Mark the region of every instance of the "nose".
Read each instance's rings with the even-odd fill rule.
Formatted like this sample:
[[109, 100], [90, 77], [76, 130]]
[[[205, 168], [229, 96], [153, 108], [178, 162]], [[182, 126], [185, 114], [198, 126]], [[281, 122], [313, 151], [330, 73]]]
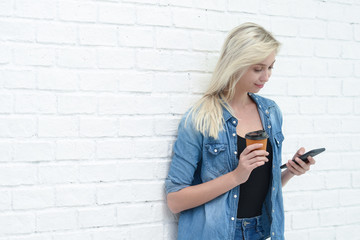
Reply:
[[269, 79], [271, 75], [271, 70], [267, 69], [265, 70], [264, 70], [261, 76], [260, 80], [263, 82], [267, 82]]

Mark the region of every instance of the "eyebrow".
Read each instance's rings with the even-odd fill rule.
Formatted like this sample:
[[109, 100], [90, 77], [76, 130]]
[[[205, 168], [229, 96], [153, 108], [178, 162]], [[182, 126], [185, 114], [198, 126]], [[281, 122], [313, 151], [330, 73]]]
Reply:
[[[261, 63], [259, 63], [254, 65], [266, 66], [268, 65]], [[274, 60], [270, 65], [270, 66], [274, 64], [276, 60]]]

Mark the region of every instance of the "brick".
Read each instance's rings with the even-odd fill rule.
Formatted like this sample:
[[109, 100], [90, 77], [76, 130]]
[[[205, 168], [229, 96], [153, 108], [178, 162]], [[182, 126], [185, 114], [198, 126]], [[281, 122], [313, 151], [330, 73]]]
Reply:
[[[164, 164], [159, 163], [154, 161], [136, 161], [138, 162], [130, 161], [121, 161], [118, 165], [118, 169], [117, 171], [119, 180], [151, 180], [157, 178], [159, 174], [159, 171]], [[138, 173], [136, 174], [133, 173]]]
[[91, 71], [87, 72], [83, 72], [79, 73], [79, 79], [80, 89], [83, 91], [95, 91], [97, 92], [102, 91], [109, 92], [113, 92], [117, 91], [118, 87], [118, 82], [120, 77], [118, 73], [115, 73], [101, 72], [97, 70], [96, 72]]
[[48, 184], [53, 185], [51, 184], [68, 183], [74, 183], [78, 181], [78, 169], [76, 165], [74, 164], [48, 164], [44, 165], [40, 165], [38, 169], [39, 182], [43, 184]]
[[9, 46], [4, 45], [0, 46], [0, 64], [6, 64], [10, 62], [11, 60], [11, 51], [12, 51], [10, 47], [10, 46]]
[[33, 71], [20, 71], [22, 70], [16, 71], [8, 70], [6, 71], [1, 71], [1, 74], [4, 82], [3, 84], [5, 88], [16, 89], [20, 88], [21, 89], [32, 89], [36, 88], [36, 79], [35, 72]]
[[287, 190], [290, 191], [302, 191], [300, 190], [308, 191], [321, 190], [325, 188], [325, 177], [321, 175], [317, 174], [313, 172], [308, 172], [305, 177], [300, 177], [292, 179], [286, 186]]
[[125, 26], [123, 27], [119, 27], [118, 30], [118, 39], [119, 46], [124, 47], [153, 47], [154, 45], [154, 29], [151, 27], [139, 27], [129, 26]]
[[0, 144], [0, 162], [7, 162], [12, 160], [13, 150], [13, 146], [12, 148], [13, 143], [10, 141], [1, 141]]
[[42, 19], [54, 19], [56, 16], [56, 5], [50, 0], [41, 0], [34, 2], [30, 0], [17, 0], [15, 3], [15, 15], [21, 17], [37, 18]]
[[132, 190], [133, 186], [130, 184], [126, 183], [123, 183], [119, 184], [115, 184], [117, 185], [111, 184], [103, 185], [97, 188], [97, 194], [96, 192], [97, 199], [97, 203], [102, 205], [102, 204], [123, 203], [127, 202], [131, 202], [134, 198]]
[[14, 240], [52, 240], [51, 236], [46, 233], [38, 233], [34, 234], [30, 234], [32, 235], [27, 234], [27, 236], [17, 236], [15, 235], [14, 237], [10, 237], [9, 239]]
[[77, 113], [82, 114], [94, 114], [97, 110], [97, 100], [95, 96], [83, 95], [73, 95], [65, 94], [63, 95], [58, 95], [57, 102], [58, 100], [58, 112], [61, 114], [73, 114]]
[[107, 182], [116, 181], [118, 178], [118, 172], [117, 165], [116, 163], [108, 162], [110, 163], [105, 162], [103, 163], [95, 163], [81, 164], [79, 167], [79, 181], [87, 183], [88, 182]]
[[36, 187], [32, 188], [18, 188], [12, 192], [13, 198], [13, 209], [29, 209], [40, 208], [53, 207], [55, 204], [55, 198], [54, 189], [50, 187]]
[[67, 160], [72, 159], [76, 160], [83, 159], [93, 159], [95, 155], [95, 142], [91, 140], [75, 140], [68, 139], [64, 140], [60, 140], [56, 142], [56, 159], [61, 160]]
[[7, 210], [11, 210], [12, 208], [12, 199], [11, 192], [8, 190], [0, 190], [0, 210], [2, 211]]
[[297, 21], [295, 20], [287, 19], [285, 22], [284, 19], [272, 19], [271, 22], [271, 31], [278, 36], [283, 36], [294, 37], [298, 35]]
[[117, 44], [117, 31], [116, 27], [110, 26], [101, 26], [103, 25], [95, 26], [89, 26], [85, 25], [87, 26], [80, 26], [79, 29], [79, 40], [81, 45], [104, 46], [116, 46]]
[[196, 32], [192, 32], [191, 36], [192, 42], [192, 49], [202, 51], [213, 51], [218, 52], [220, 48], [221, 49], [224, 37], [222, 33], [212, 33]]
[[[141, 25], [145, 25], [164, 26], [170, 26], [172, 22], [170, 8], [166, 7], [160, 7], [144, 6], [142, 7], [137, 7], [136, 11], [137, 19], [137, 23]], [[148, 14], [151, 12], [153, 14]]]
[[9, 113], [13, 112], [14, 101], [13, 96], [12, 94], [0, 93], [0, 113]]
[[284, 208], [288, 211], [296, 211], [303, 210], [305, 211], [312, 208], [312, 197], [309, 193], [296, 193], [290, 192], [285, 194], [284, 195]]
[[112, 159], [116, 158], [130, 158], [134, 156], [135, 154], [135, 149], [133, 141], [129, 140], [101, 140], [103, 141], [98, 141], [97, 146], [97, 157], [101, 159], [102, 158]]
[[178, 117], [174, 117], [170, 118], [158, 118], [153, 122], [155, 123], [154, 128], [155, 134], [158, 136], [163, 136], [161, 135], [168, 136], [175, 136], [177, 133], [178, 127], [180, 120], [180, 118]]
[[136, 14], [135, 7], [132, 5], [127, 5], [121, 4], [120, 6], [117, 2], [116, 4], [111, 3], [101, 4], [98, 9], [99, 13], [99, 21], [105, 23], [126, 24], [135, 24], [136, 18]]
[[191, 73], [187, 75], [190, 81], [190, 89], [192, 93], [203, 93], [206, 91], [211, 80], [211, 74], [197, 73]]
[[324, 175], [325, 180], [325, 184], [327, 188], [328, 189], [347, 188], [351, 187], [351, 175], [346, 172], [329, 172]]
[[0, 2], [0, 15], [3, 16], [11, 16], [13, 13], [13, 0], [4, 0]]
[[360, 43], [348, 43], [343, 46], [342, 58], [347, 59], [354, 59], [359, 60], [360, 48]]
[[258, 0], [249, 2], [247, 2], [244, 0], [238, 1], [234, 0], [230, 0], [228, 3], [228, 10], [230, 11], [239, 12], [254, 13], [258, 13], [259, 7], [259, 2]]
[[224, 0], [209, 0], [211, 1], [205, 0], [199, 0], [195, 2], [194, 3], [194, 7], [208, 10], [225, 11], [226, 9], [226, 3], [228, 3]]
[[45, 161], [54, 160], [55, 152], [54, 148], [54, 144], [50, 142], [40, 141], [28, 141], [26, 142], [18, 142], [14, 144], [13, 149], [14, 153], [13, 154], [13, 159], [16, 161]]
[[358, 206], [360, 203], [360, 190], [358, 189], [342, 189], [344, 190], [340, 190], [339, 194], [340, 198], [340, 202], [341, 206]]
[[136, 104], [136, 99], [133, 98], [135, 97], [124, 96], [106, 95], [98, 98], [98, 103], [99, 105], [98, 110], [100, 115], [107, 114], [107, 115], [118, 114], [134, 114], [136, 113], [136, 109], [134, 107], [135, 102]]
[[309, 231], [309, 239], [323, 239], [321, 238], [328, 239], [332, 239], [334, 240], [336, 236], [336, 230], [331, 228], [323, 228], [321, 229], [312, 229], [310, 233]]
[[343, 40], [351, 40], [352, 38], [353, 33], [352, 29], [352, 25], [349, 23], [333, 22], [329, 22], [327, 26], [327, 32], [328, 38], [332, 39]]
[[204, 10], [197, 10], [187, 9], [173, 8], [173, 17], [174, 25], [177, 27], [187, 28], [196, 29], [206, 29], [207, 25], [206, 15], [206, 11]]
[[52, 233], [52, 239], [50, 240], [88, 240], [92, 239], [92, 233], [90, 232], [80, 231], [82, 232], [56, 232]]
[[302, 229], [311, 228], [319, 226], [319, 217], [317, 212], [315, 211], [306, 211], [302, 212], [298, 212], [292, 216], [292, 225], [293, 229]]
[[29, 234], [34, 232], [35, 230], [35, 217], [33, 213], [13, 213], [3, 214], [4, 213], [0, 214], [0, 225], [2, 226], [0, 230], [0, 235], [13, 234]]
[[312, 201], [313, 201], [312, 205], [314, 209], [319, 209], [319, 210], [331, 208], [336, 208], [340, 206], [339, 193], [339, 191], [337, 190], [323, 190], [321, 191], [317, 191], [312, 193]]
[[[327, 63], [323, 60], [321, 59], [311, 60], [308, 59], [300, 62], [301, 74], [303, 76], [320, 77], [329, 76], [328, 72], [328, 68]], [[330, 76], [333, 76], [331, 73]]]
[[61, 20], [69, 21], [90, 22], [95, 22], [97, 18], [97, 7], [95, 4], [89, 3], [81, 3], [77, 1], [72, 1], [67, 0], [59, 2], [58, 9], [58, 15]]
[[118, 90], [121, 92], [151, 92], [153, 89], [154, 75], [149, 72], [141, 73], [143, 72], [123, 72], [119, 78], [118, 76]]
[[49, 210], [36, 213], [37, 231], [41, 232], [44, 231], [68, 230], [75, 229], [77, 228], [77, 214], [76, 210], [70, 209], [61, 209], [57, 210]]
[[153, 84], [152, 89], [153, 87], [153, 92], [188, 92], [189, 90], [189, 85], [190, 83], [188, 75], [184, 73], [159, 73], [155, 75], [155, 79], [153, 80]]
[[300, 26], [299, 29], [299, 33], [301, 37], [316, 38], [314, 39], [318, 38], [322, 39], [326, 37], [326, 23], [322, 21], [316, 20], [318, 21], [310, 20], [304, 20]]
[[158, 223], [158, 224], [145, 225], [139, 226], [135, 226], [131, 227], [130, 232], [132, 238], [135, 239], [161, 239], [163, 235], [163, 225]]
[[352, 186], [356, 188], [359, 188], [360, 184], [360, 171], [356, 171], [352, 173]]
[[77, 90], [78, 88], [78, 84], [79, 80], [76, 72], [75, 71], [61, 70], [52, 70], [42, 69], [38, 71], [37, 79], [38, 77], [38, 83], [39, 89], [54, 90], [59, 90], [70, 91]]
[[156, 201], [164, 199], [163, 183], [162, 181], [160, 182], [138, 183], [134, 183], [132, 186], [132, 194], [134, 197], [134, 201], [136, 202], [151, 201]]
[[179, 29], [163, 28], [158, 28], [156, 32], [156, 46], [157, 48], [170, 49], [183, 49], [185, 50], [190, 48], [191, 42], [190, 34], [187, 31]]
[[34, 184], [37, 182], [36, 167], [32, 165], [18, 164], [14, 165], [16, 164], [6, 165], [2, 164], [0, 167], [0, 185], [5, 186], [14, 186], [22, 184], [25, 185], [29, 185]]
[[315, 91], [316, 95], [321, 96], [339, 96], [341, 95], [342, 87], [342, 81], [341, 79], [333, 78], [321, 78], [315, 80]]
[[60, 67], [69, 68], [94, 68], [96, 64], [96, 55], [94, 50], [92, 49], [76, 48], [66, 48], [62, 49], [57, 50], [57, 63]]
[[314, 82], [313, 80], [305, 79], [300, 79], [302, 80], [296, 79], [291, 80], [293, 81], [288, 81], [288, 94], [292, 95], [293, 96], [310, 96], [314, 95], [315, 88], [314, 87]]
[[18, 113], [43, 113], [41, 114], [50, 113], [56, 113], [56, 97], [54, 94], [50, 93], [33, 93], [29, 94], [25, 93], [20, 93], [15, 95], [15, 112]]
[[[93, 240], [101, 240], [105, 239], [110, 240], [126, 240], [131, 239], [129, 228], [128, 226], [124, 228], [120, 227], [117, 227], [113, 229], [106, 228], [106, 229], [99, 228], [97, 231], [93, 231], [91, 234]], [[83, 238], [79, 238], [78, 240], [83, 240]], [[68, 240], [67, 238], [63, 240]]]
[[356, 41], [360, 41], [360, 24], [355, 24], [353, 25], [354, 27], [354, 32], [353, 30], [354, 38]]
[[345, 220], [345, 213], [344, 209], [338, 208], [335, 209], [323, 210], [319, 212], [320, 216], [320, 226], [337, 226], [341, 225], [342, 221]]
[[[206, 54], [204, 53], [176, 52], [174, 52], [173, 57], [173, 63], [172, 61], [171, 69], [178, 71], [206, 71], [212, 69], [213, 71], [213, 67], [209, 67], [208, 64], [210, 64], [209, 59], [208, 59]], [[216, 59], [217, 60], [213, 62], [215, 62], [218, 60]]]
[[136, 66], [141, 69], [150, 70], [169, 70], [169, 68], [171, 68], [173, 60], [172, 54], [168, 51], [160, 50], [140, 50], [142, 51], [137, 51], [136, 56], [137, 60], [136, 62]]
[[92, 186], [84, 185], [68, 185], [64, 186], [56, 187], [56, 193], [55, 191], [56, 197], [56, 206], [64, 207], [65, 206], [69, 207], [72, 206], [82, 206], [93, 205], [95, 204], [95, 200], [96, 188]]
[[142, 203], [140, 204], [133, 204], [129, 205], [127, 204], [121, 205], [117, 207], [117, 223], [121, 225], [128, 224], [132, 224], [134, 225], [144, 223], [150, 223], [160, 221], [162, 220], [164, 209], [165, 208], [164, 204], [154, 203]]
[[[314, 54], [314, 50], [315, 40], [311, 39], [297, 38], [281, 37], [277, 37], [277, 39], [282, 43], [281, 48], [279, 54], [281, 56], [287, 56], [298, 57], [302, 56], [307, 57], [312, 57]], [[278, 62], [276, 62], [274, 66], [275, 66], [274, 71], [277, 72], [279, 70], [277, 66]]]
[[301, 70], [301, 63], [298, 62], [300, 61], [293, 58], [289, 58], [277, 57], [276, 64], [276, 75], [278, 76], [285, 77], [283, 76], [290, 77], [297, 77], [302, 73]]
[[300, 112], [301, 114], [305, 114], [318, 115], [326, 113], [327, 103], [326, 99], [320, 98], [316, 98], [312, 97], [310, 98], [303, 98], [299, 100], [300, 106]]
[[41, 137], [75, 137], [79, 135], [79, 130], [78, 121], [76, 117], [40, 117], [38, 123], [38, 135]]
[[30, 137], [35, 136], [37, 130], [36, 129], [36, 119], [32, 117], [18, 117], [4, 116], [0, 118], [0, 136], [3, 137]]
[[328, 64], [329, 72], [328, 76], [333, 77], [351, 77], [353, 74], [353, 65], [350, 60], [332, 60], [331, 62], [330, 60]]
[[350, 225], [340, 226], [336, 228], [336, 232], [335, 239], [338, 240], [344, 240], [351, 239], [355, 236], [357, 236], [357, 234], [359, 226], [358, 224], [352, 224], [354, 225]]
[[96, 54], [98, 67], [104, 69], [125, 69], [132, 68], [135, 64], [135, 54], [133, 50], [129, 49], [111, 49], [108, 48], [104, 49], [98, 49]]
[[117, 135], [117, 120], [112, 118], [96, 118], [94, 117], [90, 118], [85, 118], [85, 117], [80, 119], [80, 135], [86, 137], [113, 137]]
[[334, 58], [338, 58], [343, 54], [342, 49], [342, 44], [338, 42], [332, 42], [328, 41], [324, 42], [325, 41], [321, 41], [316, 43], [314, 48], [315, 50], [315, 56], [322, 57]]
[[111, 206], [107, 207], [102, 207], [92, 208], [80, 209], [79, 212], [79, 223], [80, 227], [84, 228], [95, 227], [99, 227], [110, 226], [115, 225], [116, 219], [116, 208]]
[[153, 136], [154, 132], [154, 126], [155, 122], [153, 118], [151, 117], [145, 117], [147, 118], [142, 117], [138, 117], [134, 116], [135, 117], [128, 117], [120, 118], [118, 122], [118, 134], [121, 136]]
[[317, 8], [319, 10], [317, 14], [317, 17], [320, 19], [328, 20], [343, 21], [344, 19], [344, 5], [337, 3], [331, 3], [319, 2]]
[[360, 221], [360, 208], [357, 206], [349, 208], [346, 209], [346, 220], [347, 224], [358, 224]]
[[333, 114], [349, 114], [352, 112], [353, 108], [352, 99], [348, 98], [330, 98], [328, 101], [328, 113]]
[[296, 116], [292, 117], [289, 116], [283, 124], [283, 129], [289, 134], [300, 134], [313, 133], [314, 131], [313, 120], [308, 118]]
[[343, 83], [342, 90], [344, 96], [360, 96], [360, 86], [359, 88], [357, 79], [353, 78], [349, 79], [343, 79]]
[[[23, 41], [29, 42], [33, 42], [35, 39], [35, 33], [36, 29], [34, 24], [28, 22], [22, 21], [0, 21], [0, 28], [2, 29], [2, 33], [0, 37], [1, 40]], [[0, 11], [3, 10], [0, 5]], [[0, 4], [4, 4], [2, 0]]]
[[18, 65], [31, 66], [50, 66], [54, 65], [55, 61], [55, 50], [51, 48], [38, 47], [34, 48], [27, 46], [28, 47], [24, 46], [20, 47], [21, 46], [14, 48], [13, 52], [14, 56], [14, 63]]
[[37, 36], [36, 38], [38, 42], [45, 43], [53, 43], [72, 44], [76, 44], [77, 40], [77, 31], [76, 26], [72, 24], [68, 24], [58, 23], [50, 22], [52, 23], [41, 23], [37, 25]]
[[157, 96], [153, 95], [155, 96], [140, 96], [136, 98], [135, 109], [136, 113], [144, 115], [151, 114], [165, 114], [170, 112], [170, 108], [169, 99], [167, 96]]
[[360, 6], [358, 5], [353, 5], [352, 3], [351, 7], [348, 7], [344, 8], [344, 14], [342, 19], [348, 22], [353, 23], [358, 23], [360, 22], [360, 18], [357, 13], [360, 11]]

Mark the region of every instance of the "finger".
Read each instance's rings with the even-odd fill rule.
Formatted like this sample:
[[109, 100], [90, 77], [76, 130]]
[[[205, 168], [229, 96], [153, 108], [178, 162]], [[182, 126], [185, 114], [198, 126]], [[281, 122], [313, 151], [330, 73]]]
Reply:
[[309, 168], [306, 163], [301, 160], [302, 159], [296, 158], [295, 159], [294, 158], [295, 162], [294, 161], [290, 161], [293, 167], [302, 174], [306, 172], [308, 169]]
[[252, 144], [246, 147], [242, 153], [243, 154], [247, 155], [254, 150], [257, 149], [261, 148], [263, 145], [264, 144], [258, 143], [254, 144]]
[[[288, 170], [293, 174], [298, 176], [302, 174], [296, 167], [298, 166], [291, 160], [287, 163], [286, 163]], [[296, 165], [293, 165], [294, 164]]]
[[269, 161], [268, 158], [267, 158], [263, 156], [259, 156], [255, 157], [247, 161], [249, 165], [253, 164], [257, 162], [262, 162], [260, 161], [264, 162], [264, 163]]
[[299, 149], [298, 150], [295, 154], [293, 158], [298, 157], [304, 154], [305, 153], [305, 149], [306, 148], [302, 147]]
[[260, 161], [256, 162], [250, 165], [250, 169], [251, 171], [258, 167], [259, 167], [265, 164], [265, 162], [263, 161]]
[[313, 157], [310, 156], [307, 158], [309, 162], [308, 164], [313, 165], [315, 164], [315, 161]]
[[250, 159], [254, 158], [258, 156], [268, 156], [269, 154], [267, 151], [263, 150], [255, 150], [251, 152], [247, 155], [248, 160], [249, 159]]

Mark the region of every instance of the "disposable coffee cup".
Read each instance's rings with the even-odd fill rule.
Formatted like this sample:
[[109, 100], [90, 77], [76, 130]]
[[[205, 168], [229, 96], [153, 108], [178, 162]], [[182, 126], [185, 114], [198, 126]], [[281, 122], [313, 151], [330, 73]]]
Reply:
[[267, 146], [267, 140], [269, 136], [268, 135], [264, 130], [260, 130], [256, 131], [250, 132], [245, 135], [246, 142], [246, 146], [248, 146], [257, 143], [261, 143], [264, 145], [260, 148], [258, 149], [262, 150], [266, 150]]

